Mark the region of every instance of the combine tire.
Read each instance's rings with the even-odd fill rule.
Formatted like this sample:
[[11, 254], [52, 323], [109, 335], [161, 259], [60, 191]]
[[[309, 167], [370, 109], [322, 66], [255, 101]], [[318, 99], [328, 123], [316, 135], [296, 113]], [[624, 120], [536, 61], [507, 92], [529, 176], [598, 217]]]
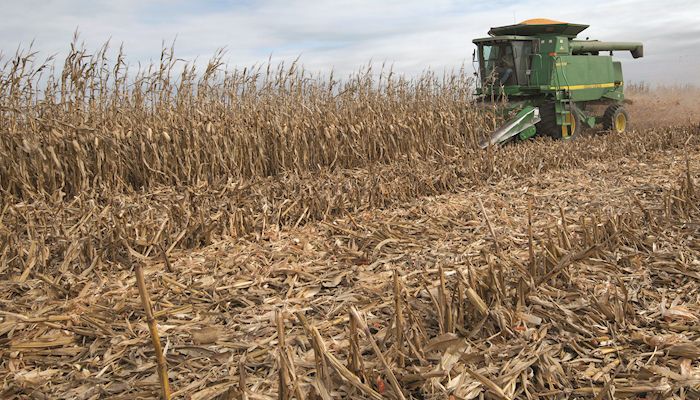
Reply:
[[622, 133], [626, 130], [628, 125], [629, 117], [623, 106], [620, 104], [613, 104], [606, 109], [603, 119], [603, 126], [604, 130], [609, 131], [616, 133]]
[[538, 133], [539, 134], [545, 135], [554, 139], [562, 139], [564, 138], [568, 140], [575, 138], [581, 132], [582, 124], [578, 117], [575, 113], [571, 112], [572, 122], [571, 120], [572, 125], [567, 127], [567, 129], [571, 129], [570, 134], [565, 137], [562, 131], [562, 126], [557, 125], [556, 120], [556, 112], [554, 103], [544, 103], [540, 108], [540, 115], [541, 121], [535, 125]]

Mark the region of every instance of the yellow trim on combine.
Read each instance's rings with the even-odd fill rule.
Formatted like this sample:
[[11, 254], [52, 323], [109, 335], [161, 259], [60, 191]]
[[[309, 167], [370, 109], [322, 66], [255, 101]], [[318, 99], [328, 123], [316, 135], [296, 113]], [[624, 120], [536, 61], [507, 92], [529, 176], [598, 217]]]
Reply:
[[570, 125], [561, 124], [561, 128], [562, 132], [562, 137], [564, 138], [568, 138], [572, 136], [576, 130], [576, 120], [572, 113], [571, 114], [570, 112], [566, 114], [564, 121]]
[[616, 116], [615, 121], [615, 128], [617, 133], [622, 133], [624, 132], [626, 128], [627, 122], [625, 114], [621, 112]]
[[615, 83], [604, 83], [600, 84], [579, 85], [565, 86], [560, 86], [558, 87], [554, 86], [550, 86], [550, 90], [557, 90], [561, 89], [570, 90], [593, 89], [594, 88], [610, 88], [615, 87]]

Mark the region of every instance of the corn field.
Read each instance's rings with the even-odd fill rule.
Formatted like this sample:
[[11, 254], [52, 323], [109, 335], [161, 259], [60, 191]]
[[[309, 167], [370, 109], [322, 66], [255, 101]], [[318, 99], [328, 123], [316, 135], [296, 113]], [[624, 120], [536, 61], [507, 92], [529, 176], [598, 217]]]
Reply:
[[[479, 150], [476, 143], [498, 124], [498, 117], [472, 99], [472, 78], [465, 70], [409, 78], [369, 67], [348, 77], [321, 76], [297, 64], [230, 69], [217, 53], [202, 71], [177, 59], [172, 48], [164, 49], [157, 64], [134, 70], [121, 49], [113, 51], [106, 45], [93, 54], [74, 43], [62, 66], [26, 50], [4, 60], [0, 72], [0, 281], [0, 398], [132, 399], [139, 398], [226, 399], [382, 399], [697, 398], [700, 394], [699, 280], [700, 276], [699, 172], [700, 108], [676, 99], [679, 91], [633, 87], [629, 109], [636, 128], [621, 135], [592, 134], [572, 142], [538, 139], [512, 146]], [[653, 119], [658, 108], [683, 111], [689, 121]]]
[[121, 52], [111, 61], [106, 46], [93, 55], [74, 45], [60, 72], [36, 63], [33, 53], [20, 53], [5, 63], [0, 74], [1, 122], [4, 129], [1, 149], [0, 182], [8, 194], [21, 198], [60, 192], [69, 197], [98, 188], [122, 191], [147, 189], [160, 185], [219, 184], [234, 180], [278, 175], [287, 172], [299, 173], [352, 168], [401, 160], [420, 160], [454, 155], [473, 147], [482, 126], [490, 122], [487, 114], [477, 111], [471, 99], [472, 78], [463, 70], [443, 76], [428, 72], [414, 79], [398, 77], [386, 69], [377, 74], [369, 68], [339, 82], [335, 77], [314, 76], [297, 65], [265, 65], [233, 71], [222, 70], [221, 55], [214, 57], [202, 72], [187, 64], [176, 72], [178, 64], [171, 48], [163, 51], [159, 64], [130, 73]]

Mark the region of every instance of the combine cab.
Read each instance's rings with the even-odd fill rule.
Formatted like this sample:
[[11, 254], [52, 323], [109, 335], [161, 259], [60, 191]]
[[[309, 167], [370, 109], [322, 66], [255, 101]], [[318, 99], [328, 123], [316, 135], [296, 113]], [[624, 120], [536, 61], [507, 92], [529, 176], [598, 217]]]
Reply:
[[488, 32], [490, 36], [472, 41], [478, 46], [477, 55], [479, 66], [479, 86], [476, 93], [485, 101], [494, 103], [507, 101], [507, 109], [515, 114], [506, 124], [481, 143], [482, 147], [540, 135], [561, 139], [573, 138], [580, 132], [584, 125], [592, 128], [601, 123], [604, 129], [619, 133], [625, 131], [629, 117], [623, 107], [623, 79], [621, 63], [612, 59], [613, 51], [629, 51], [635, 59], [643, 56], [643, 44], [634, 42], [604, 42], [593, 40], [577, 40], [576, 36], [589, 26], [542, 19], [524, 21], [519, 24], [493, 28]]

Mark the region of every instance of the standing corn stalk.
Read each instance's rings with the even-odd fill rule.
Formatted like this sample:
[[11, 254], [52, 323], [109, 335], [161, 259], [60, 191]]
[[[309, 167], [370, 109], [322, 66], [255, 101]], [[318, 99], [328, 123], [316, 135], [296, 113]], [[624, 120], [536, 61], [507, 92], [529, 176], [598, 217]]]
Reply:
[[137, 283], [143, 307], [145, 311], [153, 345], [154, 346], [157, 362], [157, 370], [162, 390], [162, 398], [165, 400], [169, 400], [171, 397], [169, 382], [168, 383], [167, 367], [161, 345], [156, 322], [153, 313], [149, 296], [146, 288], [143, 270], [139, 263], [135, 267]]

